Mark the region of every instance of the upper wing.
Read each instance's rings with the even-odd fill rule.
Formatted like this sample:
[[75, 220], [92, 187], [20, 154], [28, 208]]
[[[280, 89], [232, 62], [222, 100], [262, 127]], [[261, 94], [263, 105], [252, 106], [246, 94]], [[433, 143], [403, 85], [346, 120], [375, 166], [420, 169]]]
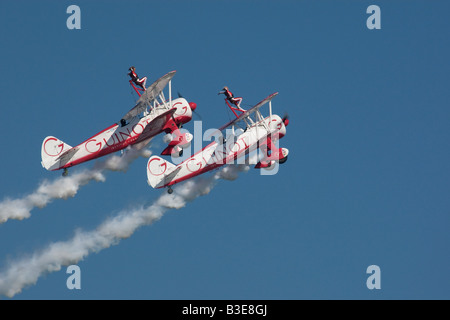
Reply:
[[145, 92], [141, 96], [137, 102], [137, 104], [121, 119], [127, 120], [131, 119], [145, 110], [156, 98], [163, 90], [176, 73], [176, 71], [171, 71], [157, 80], [147, 88]]
[[147, 125], [139, 137], [136, 141], [136, 143], [143, 141], [160, 133], [163, 129], [166, 124], [173, 115], [173, 114], [176, 110], [176, 108], [172, 108], [172, 109], [165, 112], [155, 118], [150, 122]]
[[247, 117], [251, 114], [256, 111], [265, 104], [272, 100], [277, 94], [278, 96], [278, 92], [275, 92], [251, 108], [244, 112], [238, 117], [236, 118], [224, 125], [220, 128], [217, 130], [221, 131], [237, 122], [242, 120]]

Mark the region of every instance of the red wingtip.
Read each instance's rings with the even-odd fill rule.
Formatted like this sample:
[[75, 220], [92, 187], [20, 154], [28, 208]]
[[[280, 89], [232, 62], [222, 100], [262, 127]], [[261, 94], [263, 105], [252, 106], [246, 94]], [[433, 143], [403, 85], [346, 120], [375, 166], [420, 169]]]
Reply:
[[197, 106], [195, 102], [189, 102], [189, 105], [192, 111], [196, 111], [194, 110], [198, 107]]

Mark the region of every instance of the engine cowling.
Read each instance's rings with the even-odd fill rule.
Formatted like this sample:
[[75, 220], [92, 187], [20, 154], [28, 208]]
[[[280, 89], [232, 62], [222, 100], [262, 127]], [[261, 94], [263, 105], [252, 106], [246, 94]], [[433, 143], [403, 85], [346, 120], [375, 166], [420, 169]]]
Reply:
[[[179, 124], [183, 124], [189, 122], [192, 118], [192, 111], [196, 108], [196, 104], [192, 102], [193, 103], [188, 103], [186, 99], [182, 98], [177, 98], [172, 101], [172, 106], [176, 108], [176, 110], [173, 115], [175, 121], [179, 126]], [[191, 109], [193, 105], [194, 109]]]

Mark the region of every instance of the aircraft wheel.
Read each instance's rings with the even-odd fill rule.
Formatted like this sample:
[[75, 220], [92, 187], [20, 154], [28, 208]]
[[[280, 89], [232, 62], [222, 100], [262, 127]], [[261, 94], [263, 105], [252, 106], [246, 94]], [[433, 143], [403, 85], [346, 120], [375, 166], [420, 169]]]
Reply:
[[65, 168], [62, 174], [63, 178], [64, 177], [68, 176], [68, 172], [67, 168]]
[[264, 170], [269, 171], [273, 170], [276, 166], [275, 163], [277, 163], [273, 160], [272, 160], [267, 167], [263, 167]]
[[286, 156], [278, 161], [280, 162], [278, 163], [282, 164], [286, 162], [288, 157], [289, 156]]
[[180, 152], [179, 150], [179, 156], [180, 158], [183, 154], [183, 150], [182, 148]]
[[173, 189], [169, 187], [167, 191], [169, 193], [167, 194], [172, 194], [173, 193]]

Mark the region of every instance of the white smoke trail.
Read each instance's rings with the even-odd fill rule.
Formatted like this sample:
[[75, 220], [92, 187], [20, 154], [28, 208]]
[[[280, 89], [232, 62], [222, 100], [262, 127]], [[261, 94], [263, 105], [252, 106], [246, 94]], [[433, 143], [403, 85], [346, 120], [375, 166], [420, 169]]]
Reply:
[[90, 254], [117, 244], [123, 239], [130, 237], [139, 227], [150, 224], [160, 219], [168, 209], [179, 209], [185, 206], [187, 202], [191, 201], [199, 196], [209, 194], [218, 179], [236, 179], [238, 171], [246, 171], [250, 167], [242, 165], [235, 165], [224, 168], [209, 178], [190, 180], [176, 187], [171, 195], [164, 193], [150, 206], [137, 208], [130, 211], [123, 211], [116, 216], [105, 221], [94, 230], [90, 231], [77, 231], [72, 239], [64, 242], [56, 242], [52, 243], [44, 249], [20, 260], [10, 262], [8, 268], [0, 274], [0, 295], [11, 297], [21, 292], [24, 287], [35, 284], [41, 275], [60, 270], [64, 266], [75, 264]]
[[31, 210], [36, 207], [41, 208], [45, 207], [50, 202], [54, 199], [66, 199], [70, 197], [74, 197], [80, 187], [86, 184], [93, 179], [97, 181], [104, 181], [105, 178], [101, 172], [96, 170], [91, 171], [84, 171], [73, 174], [69, 177], [59, 178], [51, 182], [44, 180], [34, 192], [19, 199], [6, 199], [0, 203], [0, 223], [4, 223], [9, 219], [13, 219], [22, 220], [31, 216]]
[[140, 156], [149, 157], [150, 150], [137, 150], [130, 148], [121, 156], [114, 155], [109, 157], [105, 161], [96, 163], [93, 169], [74, 173], [66, 177], [60, 177], [52, 181], [44, 180], [35, 191], [30, 194], [18, 199], [13, 199], [7, 198], [0, 202], [0, 224], [5, 222], [10, 219], [22, 220], [31, 217], [31, 211], [35, 208], [43, 208], [55, 199], [67, 199], [76, 195], [80, 187], [87, 184], [92, 180], [104, 182], [106, 179], [103, 173], [104, 170], [115, 171], [126, 171], [130, 163]]
[[128, 167], [133, 161], [141, 156], [145, 158], [149, 158], [152, 153], [150, 149], [146, 149], [136, 150], [138, 149], [128, 147], [123, 153], [122, 156], [113, 155], [113, 156], [107, 158], [106, 161], [100, 161], [95, 164], [94, 169], [102, 171], [104, 170], [115, 171], [119, 171], [126, 172], [128, 169]]

